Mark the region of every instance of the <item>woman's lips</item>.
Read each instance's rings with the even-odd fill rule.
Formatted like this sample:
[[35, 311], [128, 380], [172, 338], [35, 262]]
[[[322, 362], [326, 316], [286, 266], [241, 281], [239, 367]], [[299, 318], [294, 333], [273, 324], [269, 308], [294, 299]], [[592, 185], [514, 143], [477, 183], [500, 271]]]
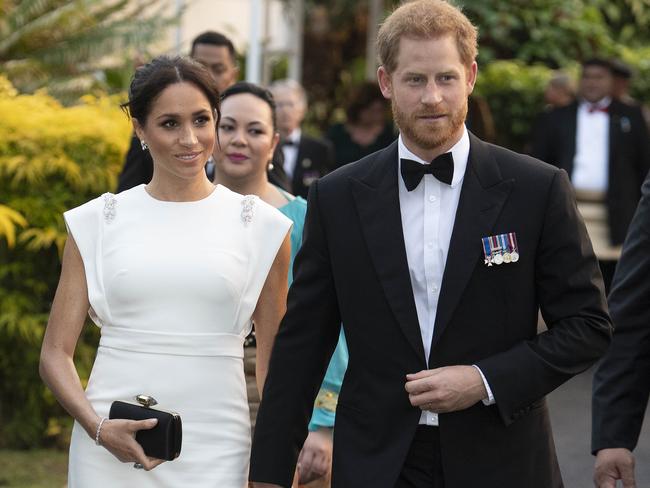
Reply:
[[240, 162], [245, 160], [249, 157], [245, 155], [240, 153], [229, 153], [227, 155], [230, 160], [234, 162]]
[[199, 158], [202, 153], [200, 152], [192, 152], [190, 153], [186, 153], [176, 154], [175, 157], [180, 160], [184, 162], [193, 162], [198, 158]]

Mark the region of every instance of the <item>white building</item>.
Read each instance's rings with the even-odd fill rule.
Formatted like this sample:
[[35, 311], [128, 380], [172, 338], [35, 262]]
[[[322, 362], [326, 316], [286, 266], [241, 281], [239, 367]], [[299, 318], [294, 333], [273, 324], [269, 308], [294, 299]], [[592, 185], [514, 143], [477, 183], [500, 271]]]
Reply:
[[303, 17], [301, 10], [303, 6], [302, 0], [293, 0], [286, 2], [279, 0], [169, 0], [171, 13], [184, 9], [179, 26], [171, 30], [165, 45], [161, 46], [161, 50], [172, 53], [185, 54], [189, 53], [192, 39], [202, 32], [209, 30], [221, 32], [232, 40], [238, 52], [247, 54], [246, 77], [251, 81], [268, 81], [271, 64], [276, 56], [288, 56], [290, 60], [289, 76], [300, 79], [300, 65]]

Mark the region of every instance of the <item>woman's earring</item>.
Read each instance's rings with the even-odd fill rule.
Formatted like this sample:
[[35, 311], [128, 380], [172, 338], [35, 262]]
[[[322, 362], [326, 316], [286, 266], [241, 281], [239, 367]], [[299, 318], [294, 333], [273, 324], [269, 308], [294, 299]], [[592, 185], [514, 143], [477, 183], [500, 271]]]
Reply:
[[141, 147], [143, 151], [148, 149], [148, 147], [147, 143], [143, 140], [139, 141], [141, 142]]
[[274, 169], [274, 165], [271, 159], [268, 164], [268, 171], [272, 171]]

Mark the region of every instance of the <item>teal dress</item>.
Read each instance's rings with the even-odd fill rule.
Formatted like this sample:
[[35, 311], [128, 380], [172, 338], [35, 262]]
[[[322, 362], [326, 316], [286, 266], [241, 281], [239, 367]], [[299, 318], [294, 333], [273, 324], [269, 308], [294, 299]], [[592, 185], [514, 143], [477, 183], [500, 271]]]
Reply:
[[[309, 426], [309, 430], [313, 431], [321, 427], [326, 427], [330, 428], [334, 426], [335, 412], [338, 398], [348, 361], [348, 350], [343, 331], [341, 328], [338, 344], [331, 359], [315, 403], [311, 420]], [[293, 280], [293, 262], [302, 242], [302, 237], [307, 204], [303, 197], [295, 197], [279, 189], [287, 199], [289, 203], [277, 209], [294, 222], [291, 232], [291, 257], [288, 280], [290, 285]]]

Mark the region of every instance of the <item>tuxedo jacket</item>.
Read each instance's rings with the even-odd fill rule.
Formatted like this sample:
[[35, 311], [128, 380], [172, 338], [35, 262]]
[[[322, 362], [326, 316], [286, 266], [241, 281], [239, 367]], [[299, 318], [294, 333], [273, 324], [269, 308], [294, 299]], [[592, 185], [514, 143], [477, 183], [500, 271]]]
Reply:
[[[623, 243], [640, 197], [640, 188], [650, 167], [650, 151], [648, 133], [642, 113], [639, 107], [626, 104], [613, 99], [608, 109], [609, 115], [609, 139], [607, 204], [610, 235], [612, 245], [619, 245]], [[532, 155], [537, 158], [563, 169], [571, 176], [576, 152], [576, 137], [578, 101], [568, 106], [556, 109], [546, 114], [533, 132]]]
[[[566, 173], [554, 167], [483, 142], [470, 134], [470, 150], [441, 287], [430, 357], [427, 365], [409, 274], [398, 199], [398, 143], [330, 174], [311, 185], [303, 244], [297, 256], [287, 310], [275, 342], [256, 426], [252, 451], [251, 480], [290, 486], [297, 455], [305, 437], [311, 408], [329, 358], [337, 342], [339, 326], [342, 322], [349, 349], [349, 363], [339, 397], [334, 432], [333, 488], [393, 488], [418, 425], [421, 409], [411, 406], [405, 388], [405, 374], [443, 366], [476, 364], [483, 371], [497, 402], [489, 407], [480, 402], [465, 410], [438, 416], [445, 488], [560, 488], [562, 483], [554, 449], [545, 395], [595, 362], [604, 352], [610, 340], [610, 325], [599, 269], [583, 223], [577, 212]], [[481, 237], [516, 232], [520, 257], [517, 263], [487, 266], [484, 261]], [[536, 334], [539, 307], [550, 331]]]
[[650, 174], [642, 188], [642, 197], [632, 222], [614, 278], [609, 299], [610, 312], [615, 329], [611, 346], [597, 370], [593, 381], [592, 430], [592, 449], [594, 453], [605, 448], [626, 448], [632, 451], [636, 446], [641, 429], [650, 391], [650, 281], [648, 277], [650, 273]]
[[290, 180], [290, 192], [297, 196], [307, 197], [308, 191], [310, 186], [314, 181], [328, 173], [334, 167], [334, 152], [332, 144], [326, 140], [317, 138], [302, 134], [299, 142], [296, 163], [293, 176]]

